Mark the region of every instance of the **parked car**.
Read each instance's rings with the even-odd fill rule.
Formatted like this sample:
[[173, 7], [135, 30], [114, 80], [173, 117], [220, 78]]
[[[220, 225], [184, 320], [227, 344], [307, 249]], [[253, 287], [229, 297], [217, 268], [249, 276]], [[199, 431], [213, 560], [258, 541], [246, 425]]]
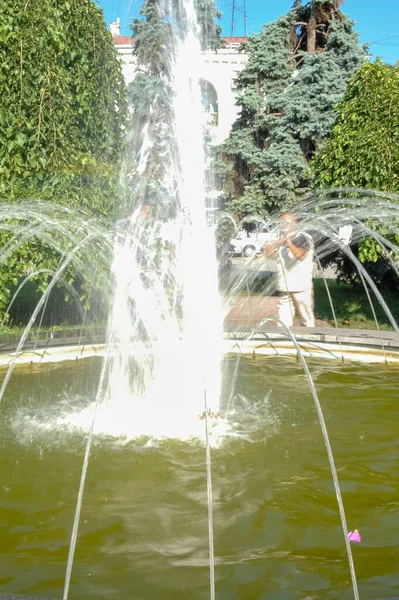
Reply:
[[262, 226], [251, 232], [247, 232], [246, 230], [242, 230], [238, 233], [237, 237], [232, 239], [230, 243], [231, 250], [235, 256], [239, 256], [250, 257], [257, 253], [262, 252], [263, 243], [275, 241], [279, 238], [279, 230], [272, 224], [267, 224], [269, 225]]

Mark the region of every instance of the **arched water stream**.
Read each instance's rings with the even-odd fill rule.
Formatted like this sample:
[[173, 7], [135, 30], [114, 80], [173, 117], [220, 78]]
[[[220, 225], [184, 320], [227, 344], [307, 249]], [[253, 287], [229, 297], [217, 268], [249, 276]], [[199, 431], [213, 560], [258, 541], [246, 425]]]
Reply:
[[[2, 543], [0, 585], [8, 592], [54, 596], [68, 598], [156, 598], [160, 600], [214, 597], [222, 599], [374, 598], [392, 595], [398, 586], [396, 524], [398, 513], [396, 472], [397, 440], [396, 424], [397, 378], [396, 368], [313, 363], [295, 361], [222, 357], [223, 310], [227, 310], [219, 298], [214, 232], [206, 220], [198, 29], [192, 0], [163, 4], [164, 16], [171, 25], [169, 82], [173, 95], [173, 169], [167, 170], [164, 184], [166, 203], [152, 207], [150, 188], [132, 208], [132, 217], [112, 230], [75, 212], [39, 203], [16, 206], [1, 204], [0, 228], [15, 234], [0, 253], [3, 261], [24, 241], [38, 236], [59, 253], [60, 261], [19, 342], [13, 359], [4, 371], [0, 390], [2, 475], [0, 524]], [[70, 263], [85, 276], [90, 272], [95, 290], [109, 307], [105, 358], [22, 368], [17, 362], [32, 327], [40, 318], [52, 291], [64, 278]], [[398, 249], [390, 235], [398, 232], [399, 205], [395, 197], [370, 192], [341, 190], [304, 202], [298, 212], [301, 230], [312, 234], [319, 260], [338, 249], [353, 260], [370, 293], [384, 310], [394, 332], [399, 326], [382, 295], [338, 231], [349, 222], [354, 243], [371, 236], [380, 243], [396, 273]], [[144, 175], [153, 143], [150, 128], [146, 124], [137, 162], [139, 175]], [[348, 529], [359, 528], [364, 541], [352, 551], [347, 538]], [[272, 292], [273, 282], [267, 282], [264, 292]], [[112, 260], [111, 275], [104, 266]], [[341, 497], [347, 510], [347, 527]]]

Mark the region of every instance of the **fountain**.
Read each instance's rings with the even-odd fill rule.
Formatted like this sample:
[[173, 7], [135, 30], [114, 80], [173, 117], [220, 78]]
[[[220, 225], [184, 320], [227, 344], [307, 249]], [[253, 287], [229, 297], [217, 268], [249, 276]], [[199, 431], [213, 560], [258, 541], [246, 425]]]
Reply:
[[[364, 334], [358, 331], [339, 332], [335, 307], [325, 278], [325, 292], [329, 299], [335, 330], [330, 331], [321, 325], [314, 341], [319, 343], [318, 349], [322, 350], [324, 342], [331, 342], [330, 348], [333, 352], [324, 352], [324, 358], [346, 357], [354, 360], [397, 362], [396, 348], [398, 335], [397, 312], [392, 310], [396, 303], [392, 300], [391, 307], [366, 268], [355, 255], [352, 247], [368, 239], [379, 245], [379, 253], [391, 270], [393, 283], [397, 288], [398, 268], [398, 247], [397, 243], [398, 221], [398, 196], [378, 192], [352, 189], [337, 189], [314, 194], [295, 211], [295, 216], [299, 221], [299, 229], [314, 238], [315, 263], [319, 270], [319, 278], [323, 270], [320, 262], [338, 253], [340, 262], [346, 261], [352, 265], [352, 277], [357, 276], [369, 301], [375, 331]], [[228, 284], [234, 298], [239, 290], [250, 295], [250, 288], [255, 282], [262, 295], [250, 302], [244, 318], [242, 308], [231, 315], [230, 324], [236, 340], [238, 330], [250, 338], [261, 330], [266, 333], [261, 321], [267, 314], [262, 306], [262, 297], [271, 298], [276, 290], [276, 280], [263, 274], [262, 290], [255, 280], [269, 265], [252, 257], [246, 261], [246, 270], [237, 273]], [[258, 215], [250, 215], [237, 225], [230, 216], [221, 214], [219, 218], [222, 223], [226, 221], [237, 229], [247, 226], [261, 228], [267, 226], [270, 239], [277, 239], [279, 228], [278, 219], [269, 218], [267, 222]], [[394, 330], [389, 333], [381, 333], [381, 321]], [[311, 341], [314, 333], [307, 335], [303, 329], [300, 333], [303, 340]], [[351, 337], [352, 345], [341, 345], [340, 337], [346, 337], [348, 344]], [[269, 328], [268, 334], [271, 340], [277, 338]], [[313, 345], [313, 356], [317, 353], [317, 345]], [[312, 354], [309, 343], [306, 351]], [[288, 344], [292, 351], [296, 353], [295, 348]], [[247, 328], [242, 328], [244, 321]], [[371, 352], [371, 346], [376, 350]]]
[[[0, 256], [3, 261], [27, 238], [40, 237], [60, 253], [60, 262], [6, 368], [0, 394], [6, 424], [0, 436], [5, 470], [2, 486], [4, 561], [0, 583], [10, 592], [58, 597], [63, 586], [63, 597], [146, 597], [164, 600], [192, 597], [248, 598], [303, 597], [360, 597], [353, 563], [360, 563], [362, 598], [391, 594], [398, 584], [396, 573], [397, 556], [394, 526], [397, 486], [391, 475], [397, 443], [394, 415], [397, 371], [387, 364], [384, 371], [375, 367], [305, 362], [301, 345], [288, 329], [279, 328], [300, 360], [300, 365], [281, 357], [271, 361], [262, 355], [262, 348], [276, 349], [273, 333], [263, 327], [270, 316], [224, 345], [230, 355], [222, 358], [222, 311], [217, 291], [217, 266], [214, 254], [214, 227], [206, 226], [204, 168], [198, 59], [201, 52], [192, 0], [177, 5], [164, 0], [163, 11], [171, 26], [170, 84], [173, 91], [174, 162], [164, 181], [166, 203], [152, 206], [150, 196], [141, 194], [129, 220], [110, 232], [102, 225], [59, 207], [32, 204], [19, 208], [2, 205], [0, 228], [14, 228], [15, 236]], [[98, 358], [87, 359], [81, 345], [72, 352], [78, 360], [43, 365], [46, 347], [37, 366], [30, 354], [27, 367], [17, 365], [32, 327], [72, 261], [80, 272], [92, 274], [94, 288], [101, 288], [105, 304], [111, 304], [105, 344], [96, 345]], [[342, 191], [301, 205], [301, 227], [313, 234], [319, 259], [338, 248], [352, 258], [397, 332], [397, 324], [382, 295], [337, 232], [344, 222], [352, 223], [354, 239], [375, 236], [391, 258], [398, 248], [368, 225], [371, 219], [395, 229], [399, 211], [396, 199], [362, 192], [348, 197], [342, 210]], [[358, 527], [366, 541], [353, 561], [337, 473], [339, 469], [344, 500], [349, 499], [350, 528]], [[145, 124], [137, 170], [144, 176], [153, 141]], [[384, 545], [390, 547], [379, 576], [368, 573]], [[310, 401], [315, 402], [323, 433], [314, 418]], [[337, 496], [345, 541], [344, 547], [334, 492]], [[112, 258], [111, 277], [104, 276], [106, 266]], [[376, 510], [377, 495], [385, 511]], [[271, 293], [273, 284], [267, 282], [265, 292]], [[351, 464], [355, 452], [359, 470]], [[381, 455], [382, 444], [392, 449]], [[321, 405], [328, 405], [326, 420]]]
[[[166, 42], [170, 51], [165, 83], [171, 95], [171, 128], [174, 134], [162, 184], [166, 201], [151, 209], [152, 193], [137, 191], [137, 205], [126, 227], [112, 236], [104, 234], [105, 244], [101, 247], [102, 230], [84, 222], [78, 215], [74, 218], [69, 211], [61, 211], [61, 219], [55, 224], [51, 212], [59, 210], [28, 206], [23, 218], [34, 217], [23, 229], [24, 236], [17, 235], [21, 213], [3, 205], [3, 222], [6, 229], [15, 213], [14, 237], [3, 251], [3, 257], [9, 256], [14, 247], [33, 236], [41, 237], [61, 253], [60, 263], [21, 337], [0, 389], [0, 400], [4, 397], [14, 367], [28, 337], [31, 327], [46, 304], [52, 289], [61, 282], [64, 273], [75, 258], [79, 259], [82, 272], [88, 272], [98, 263], [106, 264], [112, 239], [114, 256], [112, 270], [115, 288], [108, 328], [105, 353], [94, 401], [82, 409], [69, 408], [50, 423], [47, 414], [22, 415], [22, 421], [33, 430], [70, 429], [89, 431], [71, 541], [64, 588], [64, 598], [68, 597], [87, 469], [94, 434], [129, 439], [145, 436], [150, 439], [205, 436], [207, 451], [208, 520], [211, 561], [211, 595], [214, 596], [213, 565], [212, 488], [209, 445], [210, 422], [219, 412], [221, 341], [221, 312], [218, 308], [217, 269], [212, 231], [206, 225], [203, 138], [199, 78], [200, 44], [193, 1], [178, 3], [165, 1], [160, 9], [170, 37]], [[149, 107], [148, 119], [133, 146], [136, 152], [137, 172], [144, 178], [151, 159], [151, 149], [156, 142], [150, 124], [152, 111]], [[65, 214], [73, 224], [72, 231], [62, 222]], [[91, 249], [84, 260], [85, 249], [89, 244]], [[54, 224], [56, 233], [48, 235]], [[144, 226], [148, 216], [151, 226]], [[14, 424], [18, 428], [18, 418]]]

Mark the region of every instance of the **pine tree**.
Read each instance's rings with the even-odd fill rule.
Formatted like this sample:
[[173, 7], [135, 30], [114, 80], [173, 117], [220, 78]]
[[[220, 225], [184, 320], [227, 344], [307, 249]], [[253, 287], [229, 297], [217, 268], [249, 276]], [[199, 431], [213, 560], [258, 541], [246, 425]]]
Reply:
[[211, 49], [215, 51], [221, 47], [221, 43], [220, 36], [223, 28], [217, 24], [217, 20], [222, 16], [221, 12], [217, 10], [214, 0], [196, 0], [195, 2], [197, 13], [198, 22], [200, 30], [200, 41], [202, 50], [206, 50]]
[[[136, 75], [128, 90], [132, 127], [130, 154], [133, 165], [133, 204], [149, 203], [157, 208], [158, 213], [165, 209], [173, 214], [173, 199], [170, 191], [178, 187], [173, 181], [173, 165], [177, 164], [176, 151], [173, 130], [173, 121], [172, 102], [173, 98], [171, 66], [170, 56], [173, 52], [173, 43], [172, 23], [177, 20], [184, 21], [179, 14], [179, 3], [171, 3], [171, 14], [165, 14], [165, 5], [158, 0], [145, 0], [140, 11], [141, 19], [134, 19], [132, 27], [134, 43], [133, 53], [136, 58], [137, 70]], [[220, 44], [220, 29], [214, 20], [220, 16], [213, 0], [197, 0], [196, 4], [202, 49], [209, 48], [216, 49]], [[138, 164], [146, 152], [144, 145], [145, 137], [152, 139], [151, 152], [146, 154], [143, 168]], [[172, 214], [165, 214], [167, 219]], [[164, 182], [169, 179], [167, 187]]]
[[[140, 9], [141, 19], [134, 19], [132, 27], [134, 43], [133, 53], [136, 59], [136, 75], [128, 90], [128, 95], [131, 112], [131, 155], [133, 162], [134, 184], [133, 189], [135, 205], [150, 203], [154, 205], [162, 204], [167, 193], [163, 185], [165, 170], [169, 168], [175, 151], [172, 128], [173, 118], [171, 101], [172, 89], [170, 82], [170, 63], [168, 54], [172, 51], [166, 42], [170, 37], [170, 23], [166, 22], [160, 8], [159, 0], [146, 0]], [[151, 151], [145, 157], [144, 139], [149, 134], [153, 144]], [[140, 169], [140, 161], [144, 162], [144, 169]], [[135, 175], [138, 168], [141, 176]]]
[[358, 36], [353, 29], [353, 23], [339, 10], [340, 0], [314, 0], [304, 5], [298, 0], [289, 12], [263, 29], [261, 33], [248, 41], [244, 49], [249, 57], [247, 65], [237, 78], [238, 102], [241, 112], [228, 139], [221, 149], [221, 157], [225, 165], [226, 194], [231, 209], [242, 214], [290, 207], [308, 188], [307, 167], [316, 150], [329, 133], [335, 118], [332, 109], [342, 97], [351, 77], [365, 59], [365, 49], [358, 44]]

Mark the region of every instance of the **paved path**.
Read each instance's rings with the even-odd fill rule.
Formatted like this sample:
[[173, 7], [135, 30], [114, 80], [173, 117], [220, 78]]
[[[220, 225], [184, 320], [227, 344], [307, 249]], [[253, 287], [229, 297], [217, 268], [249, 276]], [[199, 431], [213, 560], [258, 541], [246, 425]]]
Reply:
[[[257, 296], [237, 296], [232, 299], [230, 309], [225, 319], [224, 325], [226, 330], [230, 330], [246, 328], [248, 329], [256, 327], [261, 323], [264, 318], [270, 315], [274, 316], [278, 315], [278, 296], [265, 296], [259, 295]], [[320, 327], [329, 328], [328, 322], [322, 320], [316, 320], [316, 325]], [[274, 320], [267, 323], [268, 327], [274, 327], [278, 325]], [[300, 325], [300, 321], [295, 318], [294, 325]]]

